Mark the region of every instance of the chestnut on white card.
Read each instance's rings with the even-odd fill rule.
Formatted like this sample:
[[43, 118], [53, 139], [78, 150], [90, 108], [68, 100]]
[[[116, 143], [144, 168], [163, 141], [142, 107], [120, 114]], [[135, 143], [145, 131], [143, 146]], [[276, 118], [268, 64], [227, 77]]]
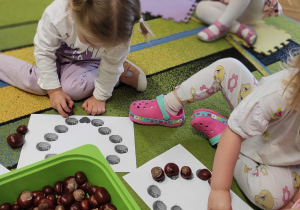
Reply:
[[[176, 206], [184, 210], [187, 209], [193, 209], [206, 210], [208, 198], [210, 191], [210, 186], [208, 182], [200, 179], [196, 176], [196, 171], [199, 169], [207, 168], [180, 144], [174, 147], [146, 163], [130, 173], [122, 177], [148, 206], [151, 209], [155, 209], [153, 206], [155, 202], [159, 201], [163, 202], [168, 209], [180, 209], [174, 207]], [[152, 177], [151, 170], [154, 167], [158, 166], [164, 169], [165, 165], [171, 162], [177, 164], [180, 172], [181, 166], [189, 166], [192, 170], [193, 174], [193, 178], [190, 180], [183, 179], [180, 175], [177, 179], [173, 180], [166, 176], [164, 181], [160, 182], [155, 181]], [[231, 192], [232, 204], [233, 210], [238, 210], [242, 209], [245, 210], [252, 209], [232, 191]], [[153, 185], [157, 187], [154, 191], [158, 192], [155, 197], [151, 196], [148, 192], [148, 188]], [[160, 197], [156, 197], [159, 193]]]

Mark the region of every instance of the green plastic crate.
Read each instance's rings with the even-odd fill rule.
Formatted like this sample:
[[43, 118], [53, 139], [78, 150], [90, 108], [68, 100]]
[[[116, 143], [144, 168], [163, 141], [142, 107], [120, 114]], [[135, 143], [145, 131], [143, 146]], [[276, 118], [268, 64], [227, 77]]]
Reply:
[[119, 178], [112, 169], [98, 148], [93, 145], [85, 145], [51, 157], [38, 162], [4, 174], [0, 176], [0, 204], [6, 202], [13, 203], [21, 192], [25, 190], [35, 191], [36, 190], [41, 190], [43, 186], [48, 185], [53, 186], [55, 182], [63, 179], [69, 176], [73, 176], [77, 171], [81, 171], [85, 172], [89, 181], [94, 185], [105, 187], [111, 195], [111, 203], [121, 210], [136, 210], [140, 209]]

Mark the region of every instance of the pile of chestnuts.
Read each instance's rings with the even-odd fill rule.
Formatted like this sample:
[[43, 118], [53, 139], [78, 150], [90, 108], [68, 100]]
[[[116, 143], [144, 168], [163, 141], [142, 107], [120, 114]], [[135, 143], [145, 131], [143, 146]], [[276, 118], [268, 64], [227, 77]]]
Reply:
[[[181, 170], [179, 171], [179, 168], [177, 164], [170, 162], [165, 165], [164, 169], [158, 166], [152, 168], [151, 171], [152, 177], [155, 181], [160, 182], [164, 181], [165, 179], [165, 174], [171, 179], [176, 179], [179, 177], [179, 173], [180, 173], [181, 177], [187, 180], [193, 179], [193, 174], [191, 168], [188, 166], [182, 166]], [[196, 171], [196, 174], [199, 179], [206, 181], [208, 180], [209, 181], [211, 177], [211, 172], [207, 169], [200, 169]]]
[[100, 210], [115, 210], [117, 209], [114, 205], [110, 203], [111, 197], [108, 191], [103, 187], [92, 185], [88, 180], [85, 173], [81, 171], [77, 171], [74, 176], [67, 177], [62, 181], [57, 181], [53, 187], [49, 185], [44, 186], [42, 190], [32, 191], [25, 190], [18, 196], [14, 204], [4, 203], [0, 206], [0, 210], [17, 210], [21, 209], [36, 210], [87, 210], [91, 209]]
[[28, 131], [28, 127], [25, 125], [21, 125], [15, 130], [18, 132], [9, 135], [7, 138], [7, 142], [10, 147], [14, 149], [22, 147], [22, 146], [24, 143], [24, 136]]

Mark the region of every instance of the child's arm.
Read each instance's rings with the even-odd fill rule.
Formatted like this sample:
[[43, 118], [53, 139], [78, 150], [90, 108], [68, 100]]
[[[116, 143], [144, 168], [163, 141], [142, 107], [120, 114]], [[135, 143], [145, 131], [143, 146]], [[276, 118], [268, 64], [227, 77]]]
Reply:
[[234, 168], [240, 152], [242, 137], [241, 137], [235, 133], [227, 126], [222, 135], [218, 144], [217, 150], [215, 155], [212, 174], [211, 187], [211, 191], [209, 196], [208, 205], [208, 209], [221, 209], [225, 210], [227, 209], [231, 209], [231, 203], [230, 190], [233, 177]]

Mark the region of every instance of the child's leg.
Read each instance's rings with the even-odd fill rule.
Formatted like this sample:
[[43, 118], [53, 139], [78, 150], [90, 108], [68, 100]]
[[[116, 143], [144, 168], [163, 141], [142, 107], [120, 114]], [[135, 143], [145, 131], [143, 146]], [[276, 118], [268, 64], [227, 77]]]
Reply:
[[1, 80], [11, 85], [27, 92], [39, 95], [47, 95], [46, 91], [40, 88], [40, 87], [37, 83], [38, 77], [39, 77], [36, 66], [33, 66], [32, 64], [8, 55], [0, 54], [0, 80]]
[[[178, 97], [183, 105], [201, 100], [206, 98], [210, 96], [219, 91], [221, 91], [224, 97], [228, 102], [231, 108], [234, 109], [238, 104], [244, 98], [256, 87], [257, 81], [250, 71], [239, 61], [235, 59], [231, 58], [226, 58], [217, 61], [213, 63], [207, 67], [201, 70], [185, 81], [182, 84], [175, 88], [175, 92]], [[172, 92], [168, 94], [173, 94]]]
[[60, 79], [62, 90], [67, 94], [74, 100], [80, 100], [88, 97], [92, 95], [94, 90], [94, 79], [97, 77], [98, 73], [98, 68], [100, 61], [77, 61], [74, 63], [69, 63], [62, 65], [61, 66], [59, 70], [60, 74]]
[[247, 157], [240, 154], [239, 158], [236, 164], [234, 173], [234, 177], [237, 182], [239, 186], [247, 197], [252, 202], [257, 206], [263, 209], [278, 209], [282, 207], [290, 201], [294, 196], [298, 189], [300, 185], [300, 165], [283, 167], [275, 166], [261, 165]]
[[[256, 40], [257, 36], [256, 32], [250, 27], [244, 24], [250, 24], [256, 22], [262, 18], [264, 14], [263, 11], [264, 4], [264, 0], [247, 0], [243, 1], [237, 0], [231, 0], [225, 9], [221, 9], [216, 7], [218, 2], [204, 1], [199, 3], [197, 7], [196, 13], [198, 17], [208, 24], [212, 24], [209, 27], [201, 31], [198, 35], [199, 39], [203, 41], [213, 41], [225, 35], [228, 31], [238, 34], [241, 38], [245, 39], [248, 44], [254, 44]], [[206, 6], [210, 3], [210, 7]]]

